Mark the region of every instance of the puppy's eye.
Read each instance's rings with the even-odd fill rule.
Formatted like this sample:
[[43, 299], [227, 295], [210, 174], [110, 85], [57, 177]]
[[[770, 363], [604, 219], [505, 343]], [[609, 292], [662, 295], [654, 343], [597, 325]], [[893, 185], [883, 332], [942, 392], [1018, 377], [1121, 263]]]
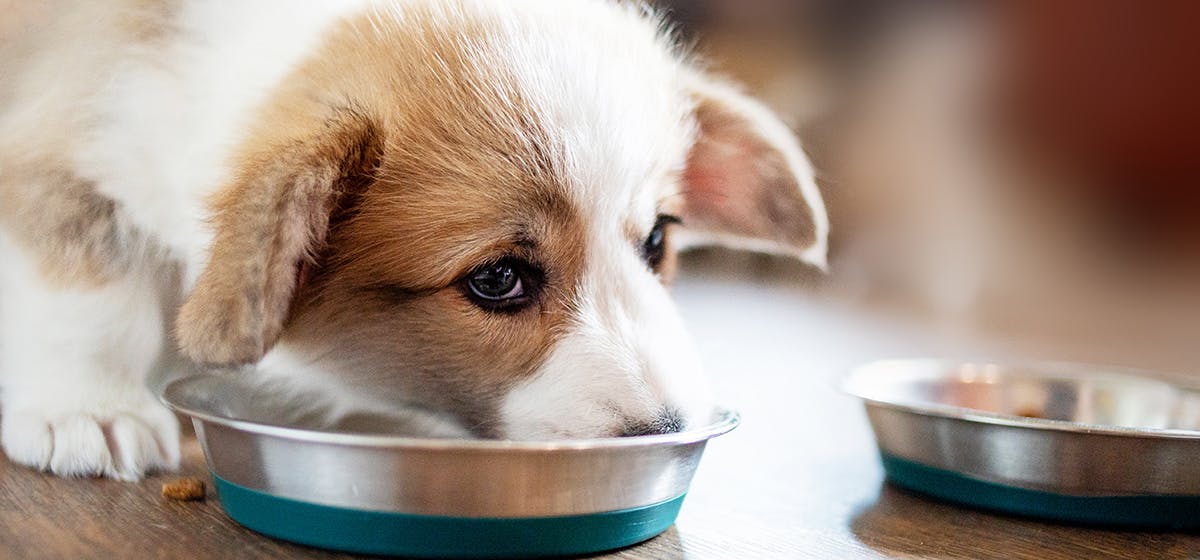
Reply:
[[515, 258], [506, 258], [480, 266], [470, 272], [464, 279], [465, 291], [468, 298], [479, 307], [492, 311], [514, 311], [524, 306], [532, 301], [532, 292], [538, 282], [536, 271], [529, 263]]
[[660, 214], [657, 218], [654, 226], [650, 233], [644, 241], [641, 250], [643, 258], [649, 267], [654, 270], [658, 269], [665, 255], [666, 247], [666, 230], [668, 225], [682, 223], [678, 217]]

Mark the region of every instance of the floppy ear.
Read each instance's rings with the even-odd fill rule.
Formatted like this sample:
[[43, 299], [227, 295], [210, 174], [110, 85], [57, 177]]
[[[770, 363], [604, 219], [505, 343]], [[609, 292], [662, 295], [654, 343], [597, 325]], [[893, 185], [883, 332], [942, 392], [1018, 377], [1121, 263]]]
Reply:
[[235, 365], [256, 362], [274, 344], [284, 324], [303, 269], [324, 241], [332, 213], [367, 184], [380, 156], [381, 141], [373, 124], [358, 114], [345, 114], [309, 123], [277, 122], [249, 144], [257, 147], [238, 162], [235, 180], [216, 198], [214, 216], [215, 235], [208, 263], [181, 309], [176, 322], [176, 336], [184, 354], [196, 362], [214, 365]]
[[798, 257], [821, 268], [825, 268], [828, 227], [826, 211], [809, 162], [793, 133], [764, 106], [727, 85], [700, 74], [690, 74], [688, 87], [696, 105], [697, 136], [689, 154], [683, 176], [684, 202], [682, 235], [678, 238], [683, 247], [714, 244]]

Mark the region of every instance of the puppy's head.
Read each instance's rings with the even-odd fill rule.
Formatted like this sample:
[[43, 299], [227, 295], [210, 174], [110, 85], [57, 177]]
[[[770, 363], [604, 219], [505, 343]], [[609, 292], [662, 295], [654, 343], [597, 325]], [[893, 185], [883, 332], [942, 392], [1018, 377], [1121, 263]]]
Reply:
[[277, 90], [242, 144], [232, 180], [215, 202], [215, 240], [208, 263], [178, 319], [177, 333], [185, 353], [197, 361], [215, 364], [254, 364], [322, 378], [370, 408], [401, 407], [438, 414], [477, 436], [520, 438], [608, 436], [673, 431], [708, 413], [709, 402], [695, 353], [666, 291], [679, 245], [714, 241], [794, 255], [823, 265], [827, 221], [806, 160], [790, 132], [758, 104], [687, 66], [667, 44], [654, 22], [634, 8], [599, 3], [440, 3], [369, 12], [334, 30], [313, 57]]

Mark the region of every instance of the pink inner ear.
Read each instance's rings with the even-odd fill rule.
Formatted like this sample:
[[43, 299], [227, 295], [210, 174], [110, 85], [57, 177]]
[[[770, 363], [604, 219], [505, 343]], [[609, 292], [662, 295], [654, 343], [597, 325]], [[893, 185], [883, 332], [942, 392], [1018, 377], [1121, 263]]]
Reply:
[[704, 131], [691, 151], [683, 177], [686, 203], [685, 218], [688, 224], [699, 229], [750, 237], [770, 237], [771, 229], [768, 224], [775, 216], [763, 216], [764, 183], [779, 173], [771, 171], [766, 163], [772, 158], [769, 148], [759, 139], [740, 131], [728, 122], [715, 131]]
[[719, 83], [700, 78], [695, 85], [697, 135], [682, 176], [685, 206], [682, 215], [687, 229], [695, 235], [692, 239], [807, 258], [804, 253], [821, 242], [825, 227], [824, 209], [810, 206], [810, 202], [821, 204], [820, 194], [812, 183], [811, 170], [797, 140], [791, 131], [762, 105]]

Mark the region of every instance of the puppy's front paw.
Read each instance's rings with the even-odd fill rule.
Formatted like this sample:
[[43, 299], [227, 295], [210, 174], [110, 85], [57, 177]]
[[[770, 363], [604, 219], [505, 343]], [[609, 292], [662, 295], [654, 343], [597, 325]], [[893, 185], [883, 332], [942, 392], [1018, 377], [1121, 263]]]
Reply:
[[9, 460], [41, 470], [47, 470], [61, 476], [103, 476], [130, 481], [138, 480], [144, 473], [177, 469], [180, 457], [178, 424], [173, 414], [157, 403], [147, 402], [139, 406], [103, 414], [75, 412], [45, 413], [43, 408], [8, 407], [0, 421], [0, 440]]

